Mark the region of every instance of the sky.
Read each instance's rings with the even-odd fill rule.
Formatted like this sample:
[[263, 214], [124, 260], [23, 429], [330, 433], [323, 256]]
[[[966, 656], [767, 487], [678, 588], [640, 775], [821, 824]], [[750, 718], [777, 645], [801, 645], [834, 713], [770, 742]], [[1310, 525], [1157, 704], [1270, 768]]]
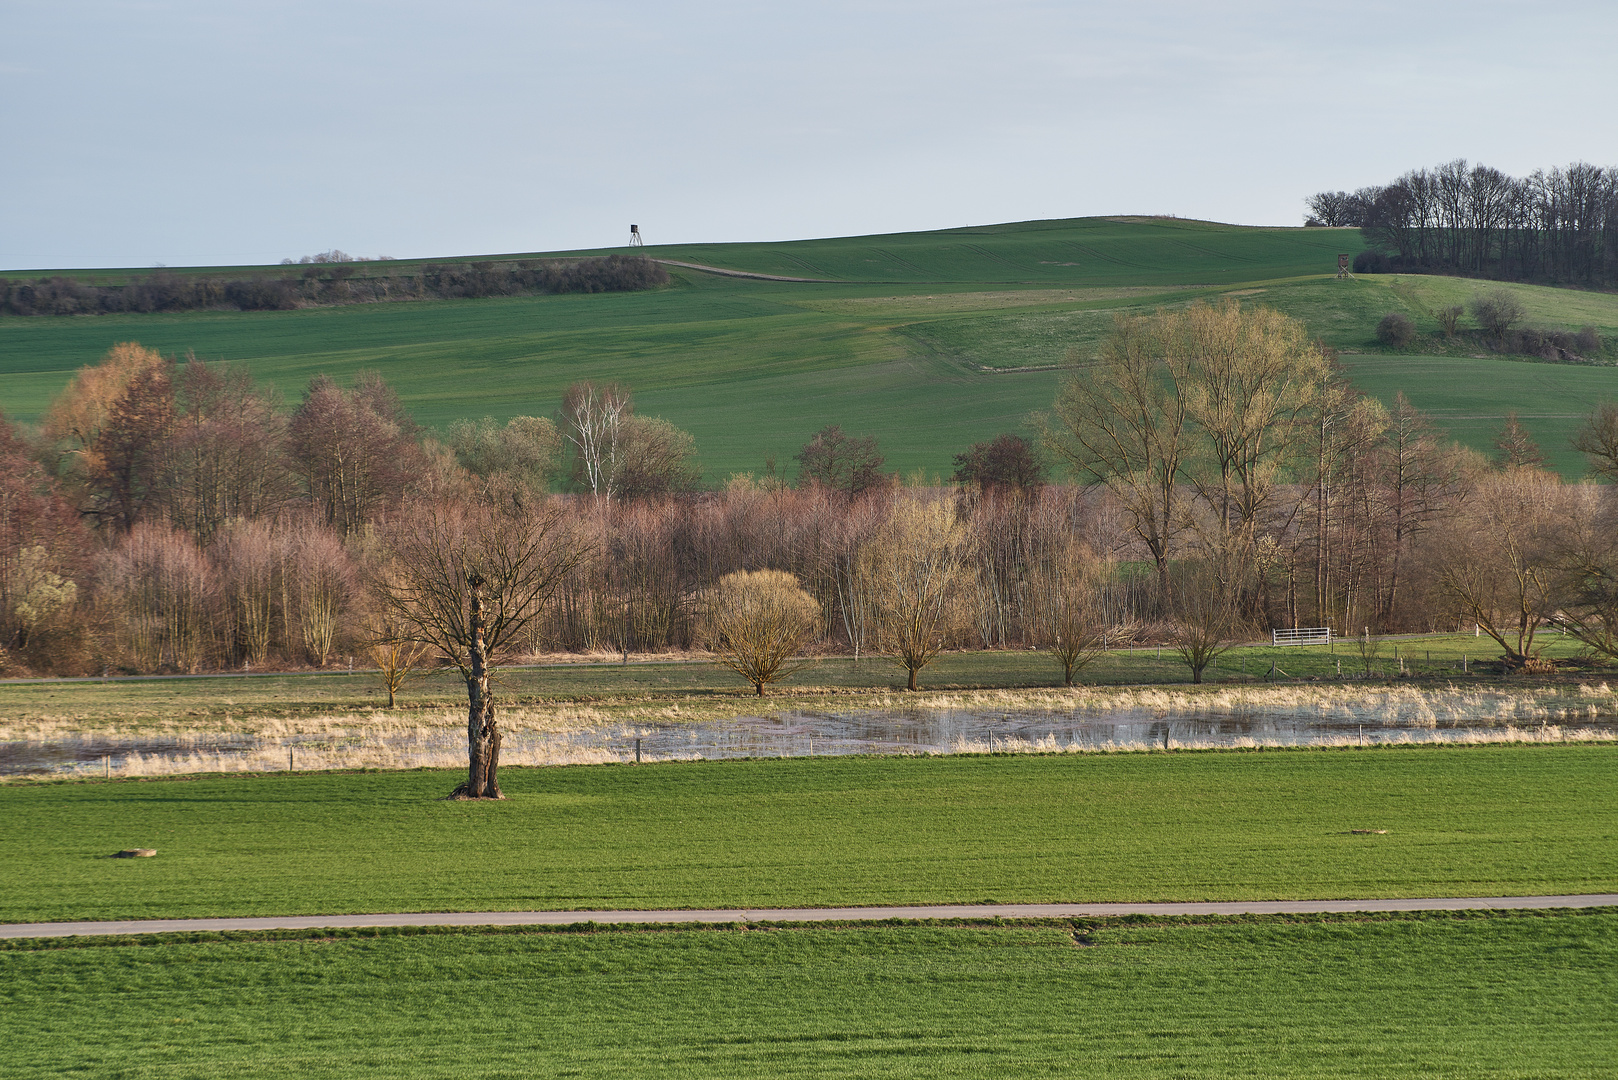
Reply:
[[0, 269], [271, 263], [328, 250], [405, 258], [620, 246], [635, 222], [649, 243], [775, 241], [1095, 215], [1167, 214], [1253, 225], [1301, 225], [1308, 193], [1387, 182], [1406, 170], [1466, 157], [1516, 175], [1579, 161], [1618, 166], [1617, 6], [1612, 0], [1427, 2], [1277, 0], [1085, 2], [906, 0], [751, 2], [480, 0], [0, 0]]

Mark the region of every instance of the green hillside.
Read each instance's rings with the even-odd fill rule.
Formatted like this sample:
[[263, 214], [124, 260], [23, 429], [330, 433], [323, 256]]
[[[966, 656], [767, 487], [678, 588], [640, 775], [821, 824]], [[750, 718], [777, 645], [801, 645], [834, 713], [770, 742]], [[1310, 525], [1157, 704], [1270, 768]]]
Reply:
[[[1326, 342], [1367, 357], [1353, 362], [1370, 392], [1390, 398], [1401, 386], [1399, 365], [1376, 366], [1375, 322], [1392, 309], [1410, 313], [1424, 335], [1410, 353], [1451, 353], [1446, 375], [1423, 376], [1421, 406], [1456, 421], [1455, 434], [1485, 447], [1502, 417], [1552, 381], [1574, 376], [1574, 388], [1540, 411], [1555, 412], [1557, 424], [1529, 424], [1558, 465], [1571, 472], [1580, 464], [1555, 444], [1581, 411], [1567, 395], [1618, 395], [1618, 371], [1482, 360], [1469, 369], [1468, 343], [1439, 340], [1434, 308], [1471, 295], [1478, 283], [1434, 278], [1365, 277], [1335, 281], [1336, 255], [1362, 246], [1355, 230], [1249, 228], [1175, 219], [1131, 218], [1033, 222], [923, 233], [779, 243], [648, 247], [652, 257], [761, 274], [827, 279], [820, 282], [770, 282], [671, 266], [672, 285], [657, 291], [369, 305], [281, 312], [195, 312], [151, 315], [0, 319], [0, 405], [13, 419], [35, 420], [75, 371], [125, 339], [208, 360], [242, 361], [294, 403], [310, 376], [324, 372], [342, 378], [369, 367], [382, 371], [422, 423], [441, 428], [456, 418], [550, 413], [568, 384], [584, 378], [630, 384], [642, 412], [665, 417], [695, 435], [709, 481], [767, 464], [792, 472], [792, 453], [825, 423], [878, 436], [892, 469], [944, 474], [965, 445], [1025, 425], [1029, 412], [1049, 406], [1065, 354], [1092, 355], [1118, 315], [1230, 295], [1295, 314]], [[1549, 326], [1593, 325], [1618, 340], [1618, 296], [1521, 287], [1533, 318]], [[359, 263], [361, 274], [398, 272], [411, 262]], [[112, 281], [133, 272], [86, 272], [85, 280]], [[1465, 387], [1465, 400], [1449, 400], [1445, 386]]]

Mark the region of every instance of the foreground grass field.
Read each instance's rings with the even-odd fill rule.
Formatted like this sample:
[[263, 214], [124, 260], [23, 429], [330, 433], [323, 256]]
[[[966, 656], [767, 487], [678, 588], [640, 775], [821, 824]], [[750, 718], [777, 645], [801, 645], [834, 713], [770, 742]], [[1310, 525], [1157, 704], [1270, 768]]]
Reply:
[[[214, 777], [130, 782], [9, 785], [0, 789], [0, 820], [23, 824], [0, 833], [0, 921], [358, 912], [1108, 900], [1189, 900], [1585, 893], [1618, 890], [1618, 748], [1611, 744], [1104, 755], [816, 758], [505, 770], [503, 804], [439, 802], [457, 780], [451, 771]], [[109, 854], [128, 847], [156, 847], [154, 860], [115, 860]]]
[[[972, 442], [1026, 427], [1030, 412], [1051, 407], [1064, 356], [1091, 357], [1117, 316], [1231, 295], [1300, 317], [1323, 340], [1341, 349], [1377, 351], [1373, 327], [1389, 310], [1409, 313], [1429, 339], [1437, 331], [1432, 309], [1476, 291], [1476, 282], [1388, 277], [1335, 281], [1335, 254], [1360, 250], [1353, 230], [1259, 229], [1171, 219], [1078, 219], [876, 237], [645, 249], [655, 257], [828, 281], [802, 283], [749, 280], [675, 268], [671, 287], [647, 293], [554, 296], [358, 306], [283, 312], [221, 312], [0, 320], [0, 399], [12, 419], [36, 420], [78, 367], [96, 361], [116, 341], [135, 340], [173, 354], [242, 362], [292, 402], [318, 372], [344, 378], [366, 368], [381, 370], [421, 422], [441, 429], [457, 418], [553, 413], [566, 386], [581, 377], [633, 386], [641, 412], [665, 417], [695, 435], [709, 483], [743, 471], [796, 473], [792, 455], [824, 424], [879, 436], [891, 470], [948, 476], [952, 457]], [[1441, 391], [1427, 405], [1478, 420], [1456, 433], [1485, 450], [1505, 413], [1532, 396], [1547, 366], [1521, 364], [1489, 369], [1486, 380], [1461, 373], [1454, 402]], [[1618, 338], [1618, 296], [1521, 286], [1535, 320], [1553, 326], [1593, 325]], [[1618, 368], [1580, 369], [1593, 396], [1618, 395]], [[1532, 426], [1560, 469], [1583, 471], [1552, 430]], [[395, 264], [367, 264], [360, 272], [384, 271]]]
[[1139, 924], [1106, 920], [1082, 927], [868, 926], [654, 932], [447, 934], [185, 942], [175, 938], [42, 947], [20, 942], [0, 952], [0, 989], [8, 1030], [0, 1066], [14, 1076], [530, 1077], [1104, 1076], [1109, 1077], [1604, 1077], [1618, 1051], [1612, 1002], [1618, 997], [1618, 915], [1608, 912], [1459, 917]]

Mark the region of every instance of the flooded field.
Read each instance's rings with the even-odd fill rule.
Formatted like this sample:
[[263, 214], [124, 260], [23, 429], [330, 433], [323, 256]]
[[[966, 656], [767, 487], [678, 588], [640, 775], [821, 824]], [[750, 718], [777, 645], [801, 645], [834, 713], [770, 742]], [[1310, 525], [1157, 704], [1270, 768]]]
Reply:
[[[1231, 747], [1376, 745], [1390, 743], [1618, 740], [1618, 694], [1604, 685], [1524, 692], [1390, 688], [1296, 694], [1265, 692], [1194, 695], [1157, 691], [1075, 696], [1066, 708], [1050, 697], [1019, 702], [1015, 695], [932, 696], [911, 704], [841, 710], [789, 708], [777, 713], [688, 722], [611, 722], [600, 716], [507, 716], [502, 762], [511, 766], [850, 754], [1071, 753]], [[404, 717], [379, 713], [327, 718], [313, 730], [269, 729], [212, 734], [194, 731], [121, 737], [84, 731], [0, 741], [0, 776], [120, 776], [220, 772], [375, 768], [460, 767], [466, 762], [463, 714], [446, 712]]]

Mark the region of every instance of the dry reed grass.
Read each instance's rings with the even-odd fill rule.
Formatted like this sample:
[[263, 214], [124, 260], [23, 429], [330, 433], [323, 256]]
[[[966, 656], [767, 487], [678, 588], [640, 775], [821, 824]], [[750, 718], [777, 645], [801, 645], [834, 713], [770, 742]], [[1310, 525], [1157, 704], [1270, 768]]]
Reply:
[[[1618, 710], [1618, 691], [1604, 682], [1566, 687], [1494, 688], [1337, 685], [1211, 688], [1200, 692], [1160, 687], [974, 691], [924, 694], [881, 693], [838, 698], [839, 711], [940, 710], [986, 713], [1015, 711], [1103, 717], [1115, 711], [1146, 712], [1162, 718], [1223, 712], [1250, 717], [1291, 716], [1405, 729], [1363, 740], [1381, 745], [1516, 743], [1618, 740], [1618, 733], [1583, 725]], [[46, 767], [10, 777], [142, 776], [298, 770], [461, 768], [466, 761], [464, 709], [395, 711], [377, 710], [296, 717], [233, 715], [225, 725], [182, 715], [118, 725], [59, 715], [0, 721], [0, 739], [20, 749], [56, 747], [87, 756], [109, 743], [137, 744], [112, 759]], [[517, 766], [599, 764], [634, 760], [634, 742], [682, 725], [714, 724], [758, 714], [756, 700], [714, 703], [666, 701], [608, 705], [563, 703], [502, 709], [500, 717], [507, 736], [501, 762]], [[1144, 752], [1164, 748], [1158, 741], [1061, 744], [1054, 736], [1031, 740], [996, 735], [991, 750], [1016, 753]], [[1168, 745], [1175, 749], [1253, 748], [1262, 744], [1253, 738], [1171, 738]], [[966, 754], [991, 752], [986, 739], [958, 739], [946, 748], [915, 748], [898, 752]], [[690, 760], [707, 756], [695, 742], [689, 750], [642, 754], [646, 761]], [[1351, 746], [1362, 742], [1356, 735], [1322, 734], [1308, 737], [1309, 746]], [[770, 711], [826, 707], [824, 698], [772, 700]], [[1491, 725], [1480, 729], [1440, 730], [1461, 723]], [[159, 752], [142, 752], [139, 744], [165, 743]], [[1264, 746], [1296, 745], [1275, 739]]]

